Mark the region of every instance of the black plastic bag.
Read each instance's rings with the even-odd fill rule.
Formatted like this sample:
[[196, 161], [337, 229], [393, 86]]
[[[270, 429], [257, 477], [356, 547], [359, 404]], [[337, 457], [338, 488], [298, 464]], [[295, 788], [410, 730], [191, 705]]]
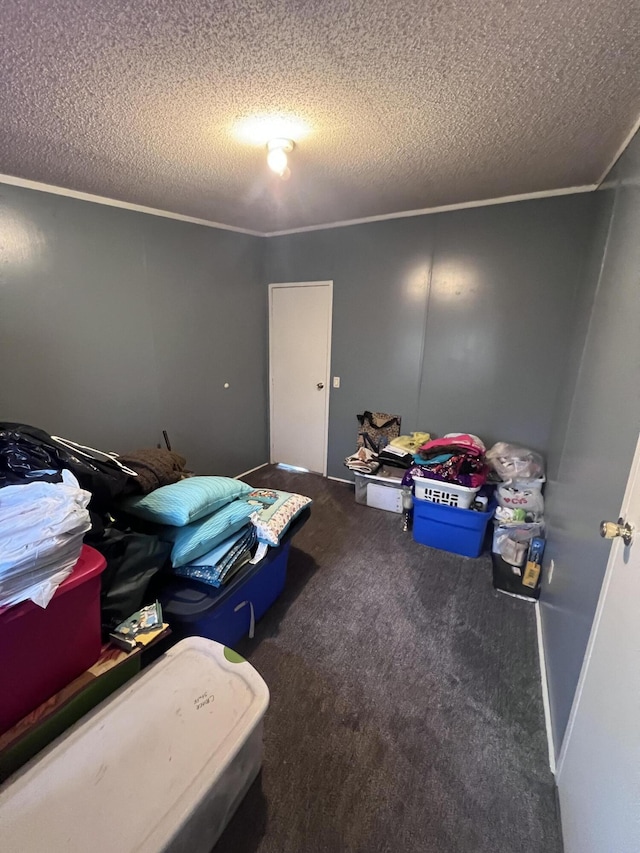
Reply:
[[117, 499], [133, 491], [136, 478], [128, 474], [116, 460], [99, 451], [92, 451], [88, 448], [74, 448], [72, 444], [55, 439], [42, 429], [20, 423], [0, 422], [0, 485], [7, 485], [12, 483], [27, 482], [31, 479], [45, 479], [41, 475], [48, 469], [58, 473], [63, 469], [68, 469], [75, 475], [81, 487], [92, 494], [90, 509], [99, 514], [104, 514], [113, 506]]
[[103, 554], [108, 564], [101, 577], [101, 618], [105, 639], [111, 630], [142, 607], [150, 602], [148, 594], [150, 582], [168, 563], [172, 545], [162, 541], [156, 536], [118, 530], [110, 527], [99, 542], [92, 541], [91, 545]]
[[2, 428], [0, 432], [0, 486], [22, 484], [33, 481], [41, 481], [57, 483], [62, 481], [61, 471], [62, 466], [57, 455], [44, 445], [33, 441], [18, 430], [14, 429]]

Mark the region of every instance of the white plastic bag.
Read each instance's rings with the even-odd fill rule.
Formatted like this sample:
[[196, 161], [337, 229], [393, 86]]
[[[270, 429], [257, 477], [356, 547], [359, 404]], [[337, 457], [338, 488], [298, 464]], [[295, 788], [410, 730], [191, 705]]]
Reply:
[[524, 566], [531, 540], [535, 537], [544, 536], [544, 524], [537, 523], [518, 523], [496, 524], [494, 531], [492, 548], [493, 554], [498, 554], [507, 562], [514, 566], [520, 567]]
[[540, 454], [532, 450], [503, 442], [498, 442], [486, 452], [485, 457], [488, 463], [503, 481], [520, 480], [537, 480], [544, 477], [544, 460]]
[[92, 526], [87, 508], [91, 495], [80, 488], [76, 479], [69, 471], [63, 471], [63, 483], [34, 482], [21, 485], [11, 485], [0, 489], [0, 606], [12, 605], [29, 598], [42, 606], [46, 606], [60, 583], [69, 575], [80, 554], [84, 535]]
[[537, 483], [535, 486], [528, 486], [524, 480], [498, 484], [496, 495], [499, 506], [511, 509], [523, 509], [527, 514], [531, 513], [537, 517], [542, 515], [544, 511], [544, 499]]

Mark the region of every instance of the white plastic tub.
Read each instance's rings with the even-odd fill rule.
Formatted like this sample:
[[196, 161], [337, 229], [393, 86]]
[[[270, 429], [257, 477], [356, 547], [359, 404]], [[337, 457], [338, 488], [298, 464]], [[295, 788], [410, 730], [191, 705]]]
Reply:
[[380, 509], [398, 513], [403, 512], [402, 491], [402, 477], [391, 475], [383, 468], [381, 473], [370, 475], [355, 472], [355, 499], [357, 503]]
[[269, 702], [268, 687], [251, 665], [220, 644], [201, 638], [189, 638], [179, 643], [138, 678], [90, 713], [0, 789], [0, 846], [8, 853], [40, 853], [44, 850], [90, 853], [209, 853], [261, 767], [263, 718]]

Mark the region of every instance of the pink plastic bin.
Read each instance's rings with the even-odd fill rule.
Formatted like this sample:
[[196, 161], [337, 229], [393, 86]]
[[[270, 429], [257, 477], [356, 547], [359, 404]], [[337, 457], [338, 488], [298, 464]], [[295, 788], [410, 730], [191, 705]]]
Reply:
[[100, 593], [100, 575], [107, 564], [101, 554], [85, 545], [71, 575], [60, 585], [47, 608], [43, 609], [29, 601], [8, 608], [0, 609], [0, 672], [2, 676], [2, 688], [0, 692], [0, 733], [4, 732], [94, 664], [100, 655], [101, 646]]

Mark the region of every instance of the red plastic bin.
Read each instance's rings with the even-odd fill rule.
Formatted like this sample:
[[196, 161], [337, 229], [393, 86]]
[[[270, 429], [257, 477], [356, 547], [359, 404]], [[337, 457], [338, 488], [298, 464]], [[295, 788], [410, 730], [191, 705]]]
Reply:
[[100, 655], [101, 647], [100, 592], [101, 578], [106, 562], [101, 554], [88, 546], [84, 545], [79, 559], [70, 576], [61, 584], [45, 610], [29, 601], [0, 610], [0, 671], [2, 679], [0, 698], [0, 733], [4, 732], [94, 664]]

